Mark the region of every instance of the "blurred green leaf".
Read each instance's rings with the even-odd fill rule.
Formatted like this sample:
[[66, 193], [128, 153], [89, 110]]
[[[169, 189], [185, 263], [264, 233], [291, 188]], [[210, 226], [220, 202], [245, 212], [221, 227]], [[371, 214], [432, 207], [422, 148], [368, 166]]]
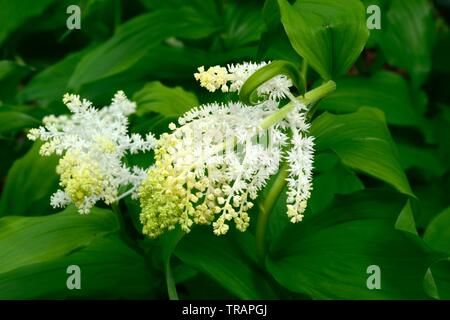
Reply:
[[311, 134], [316, 137], [316, 150], [319, 151], [330, 149], [336, 153], [344, 165], [372, 176], [389, 184], [401, 192], [413, 196], [409, 183], [401, 165], [397, 150], [386, 125], [383, 113], [377, 109], [373, 108], [362, 107], [353, 113], [344, 115], [333, 115], [326, 112], [313, 121], [311, 129]]
[[63, 94], [68, 91], [68, 82], [82, 56], [84, 55], [85, 51], [82, 51], [70, 54], [59, 61], [55, 64], [45, 69], [33, 77], [31, 81], [27, 84], [24, 90], [19, 94], [19, 98], [24, 101], [41, 100], [47, 102], [56, 100], [61, 101]]
[[325, 80], [333, 79], [345, 74], [359, 56], [368, 38], [369, 34], [366, 24], [365, 10], [360, 0], [297, 0], [292, 6], [285, 0], [279, 0], [281, 20], [293, 47]]
[[86, 246], [95, 239], [109, 233], [115, 232], [119, 230], [119, 226], [117, 218], [111, 211], [95, 208], [87, 215], [81, 215], [74, 206], [70, 206], [61, 213], [39, 217], [4, 217], [0, 219], [0, 224], [2, 232], [0, 234], [0, 256], [2, 263], [0, 266], [0, 273], [4, 273], [25, 266], [46, 261], [63, 256], [75, 250]]
[[[344, 166], [340, 163], [337, 163], [332, 169], [315, 176], [313, 180], [313, 184], [314, 188], [308, 204], [314, 213], [322, 211], [330, 205], [337, 194], [348, 194], [363, 189], [364, 186], [356, 174]], [[315, 170], [318, 170], [317, 166]]]
[[52, 3], [52, 0], [38, 0], [40, 1], [32, 0], [13, 1], [5, 0], [0, 0], [0, 21], [2, 22], [0, 25], [0, 44], [8, 37], [10, 33], [20, 26], [25, 22], [31, 17], [39, 15]]
[[411, 76], [414, 87], [418, 87], [423, 84], [431, 68], [431, 56], [435, 35], [435, 24], [433, 18], [432, 7], [429, 0], [394, 0], [387, 13], [386, 23], [381, 32], [380, 46], [389, 63], [393, 65], [407, 70]]
[[398, 149], [402, 165], [405, 170], [413, 168], [419, 168], [426, 172], [434, 175], [439, 177], [445, 173], [446, 169], [444, 165], [441, 161], [437, 154], [437, 150], [432, 148], [420, 148], [413, 145], [408, 144], [404, 143], [397, 143], [397, 149]]
[[39, 155], [40, 144], [35, 143], [25, 156], [15, 161], [8, 173], [5, 186], [0, 199], [0, 216], [11, 215], [26, 215], [45, 214], [50, 206], [50, 195], [57, 190], [58, 182], [58, 178], [56, 174], [56, 165], [58, 161], [57, 156], [43, 157]]
[[253, 42], [256, 42], [260, 37], [264, 27], [262, 16], [262, 7], [255, 6], [255, 3], [241, 3], [237, 4], [231, 3], [226, 3], [224, 7], [224, 14], [223, 18], [224, 30], [222, 35], [226, 48], [238, 48]]
[[21, 81], [27, 76], [30, 71], [29, 68], [21, 64], [12, 61], [6, 60], [0, 60], [0, 105], [6, 101], [9, 102], [15, 102], [16, 95], [19, 89]]
[[174, 254], [187, 264], [192, 266], [204, 273], [227, 289], [232, 293], [241, 299], [274, 299], [276, 296], [271, 286], [258, 268], [254, 260], [247, 256], [239, 244], [233, 242], [230, 234], [226, 237], [218, 237], [214, 235], [210, 227], [206, 228], [199, 228], [186, 235], [179, 243]]
[[0, 110], [0, 135], [5, 133], [19, 130], [28, 127], [38, 125], [40, 122], [36, 119], [30, 116], [25, 113], [11, 111], [1, 112]]
[[450, 254], [450, 207], [442, 212], [433, 219], [429, 224], [424, 235], [424, 240], [432, 247], [437, 250], [445, 252]]
[[418, 113], [414, 108], [407, 82], [399, 75], [395, 73], [386, 71], [381, 71], [369, 78], [361, 76], [344, 78], [337, 81], [336, 91], [332, 94], [322, 100], [319, 104], [319, 108], [328, 111], [340, 113], [347, 113], [356, 111], [359, 107], [363, 106], [379, 108], [385, 113], [387, 122], [391, 124], [405, 126], [420, 126], [423, 122]]
[[[315, 167], [313, 179], [313, 191], [309, 200], [305, 215], [310, 216], [318, 214], [324, 210], [328, 209], [332, 205], [334, 200], [338, 195], [349, 194], [364, 188], [363, 184], [356, 174], [349, 169], [343, 166], [338, 157], [332, 153], [317, 153], [314, 162]], [[279, 196], [269, 217], [268, 231], [267, 229], [269, 242], [273, 239], [277, 238], [284, 233], [286, 227], [291, 224], [287, 215], [286, 200], [286, 196], [287, 188], [285, 187]], [[270, 180], [263, 193], [270, 190], [273, 179]]]
[[153, 112], [161, 114], [165, 116], [180, 115], [184, 113], [193, 107], [199, 104], [196, 96], [180, 87], [171, 88], [164, 85], [157, 81], [148, 83], [140, 90], [134, 94], [133, 99], [137, 104], [137, 115], [143, 115], [150, 112]]
[[[131, 299], [154, 298], [155, 287], [160, 286], [160, 281], [154, 276], [148, 268], [143, 257], [127, 246], [116, 237], [94, 239], [90, 245], [62, 256], [49, 259], [42, 259], [36, 263], [26, 265], [8, 272], [0, 273], [0, 299], [64, 299], [68, 298], [87, 299]], [[66, 285], [67, 279], [70, 275], [66, 271], [71, 264], [80, 267], [80, 277], [81, 290], [69, 290]], [[57, 242], [65, 242], [65, 234]]]
[[431, 221], [431, 220], [443, 210], [450, 205], [450, 199], [447, 195], [447, 191], [443, 182], [434, 177], [427, 183], [414, 185], [413, 188], [414, 193], [419, 200], [419, 209], [420, 215], [417, 221], [417, 226], [423, 230]]
[[450, 259], [444, 259], [437, 262], [431, 266], [430, 270], [432, 274], [432, 278], [433, 278], [437, 293], [439, 299], [450, 300]]
[[216, 26], [212, 25], [210, 20], [200, 16], [191, 14], [190, 10], [183, 8], [176, 10], [161, 10], [138, 16], [122, 25], [118, 31], [112, 38], [86, 54], [78, 64], [69, 81], [69, 86], [73, 88], [80, 88], [83, 84], [122, 72], [129, 68], [142, 58], [148, 51], [155, 47], [163, 40], [175, 36], [187, 39], [196, 39], [204, 37], [212, 33], [216, 30]]
[[[411, 236], [394, 228], [394, 222], [399, 212], [404, 205], [405, 198], [393, 193], [367, 190], [341, 197], [330, 210], [309, 218], [305, 215], [305, 221], [296, 225], [290, 225], [280, 238], [272, 243], [269, 256], [266, 261], [268, 269], [281, 284], [290, 290], [306, 294], [318, 299], [426, 299], [423, 287], [423, 280], [428, 267], [439, 258], [417, 237]], [[372, 265], [380, 266], [381, 290], [369, 290], [367, 286], [369, 275], [366, 270]]]

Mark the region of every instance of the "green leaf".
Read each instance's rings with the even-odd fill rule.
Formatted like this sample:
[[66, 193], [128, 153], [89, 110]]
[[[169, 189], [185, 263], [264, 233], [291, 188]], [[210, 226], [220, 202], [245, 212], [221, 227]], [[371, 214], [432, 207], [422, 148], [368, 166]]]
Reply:
[[38, 120], [24, 113], [20, 112], [10, 111], [0, 112], [0, 134], [16, 131], [21, 129], [39, 124]]
[[397, 146], [399, 153], [402, 165], [405, 170], [413, 168], [420, 168], [424, 172], [431, 174], [438, 177], [442, 175], [447, 171], [444, 165], [441, 161], [437, 154], [437, 150], [429, 147], [428, 148], [422, 147], [424, 148], [417, 147], [413, 145], [404, 143], [397, 143]]
[[[314, 188], [310, 199], [308, 205], [311, 209], [313, 213], [320, 212], [329, 206], [337, 194], [348, 194], [363, 189], [364, 186], [356, 174], [338, 162], [331, 169], [314, 176], [313, 183]], [[320, 169], [316, 165], [316, 170]]]
[[4, 273], [28, 265], [42, 262], [63, 256], [75, 250], [86, 246], [95, 239], [109, 233], [115, 232], [119, 230], [119, 226], [117, 218], [111, 211], [107, 210], [94, 208], [88, 215], [80, 215], [75, 207], [71, 206], [61, 213], [39, 217], [18, 217], [16, 216], [4, 217], [0, 219], [0, 226], [2, 231], [0, 234], [0, 259], [2, 263], [0, 266], [0, 273]]
[[45, 69], [33, 77], [22, 92], [19, 94], [19, 98], [24, 101], [39, 100], [52, 101], [56, 100], [61, 101], [63, 94], [68, 91], [68, 82], [82, 56], [85, 54], [85, 51], [75, 53], [71, 54], [62, 59], [55, 64]]
[[[108, 237], [93, 240], [89, 246], [56, 258], [48, 259], [41, 259], [40, 262], [26, 265], [7, 272], [0, 273], [0, 299], [60, 299], [73, 298], [84, 299], [88, 298], [105, 299], [131, 299], [154, 298], [155, 287], [161, 283], [151, 272], [146, 265], [144, 258], [126, 245], [117, 237]], [[69, 290], [66, 284], [68, 277], [67, 268], [72, 265], [80, 267], [80, 290]], [[63, 234], [57, 242], [64, 242], [67, 235]], [[83, 224], [90, 223], [84, 220]]]
[[254, 3], [242, 3], [236, 4], [232, 3], [226, 3], [224, 7], [224, 15], [223, 19], [224, 29], [222, 36], [224, 43], [227, 48], [240, 48], [250, 43], [258, 41], [262, 33], [264, 26], [262, 18], [261, 7]]
[[369, 78], [360, 76], [343, 78], [337, 81], [336, 91], [322, 100], [319, 104], [320, 109], [338, 113], [347, 113], [356, 111], [359, 107], [363, 106], [379, 108], [385, 113], [387, 122], [390, 124], [404, 126], [421, 126], [422, 120], [418, 113], [414, 108], [407, 82], [399, 75], [395, 73], [386, 71], [381, 71]]
[[70, 79], [69, 86], [75, 88], [80, 88], [83, 84], [122, 72], [129, 68], [141, 59], [150, 50], [158, 45], [161, 41], [174, 36], [190, 39], [196, 39], [204, 37], [215, 31], [216, 27], [211, 25], [211, 21], [193, 14], [188, 8], [183, 8], [176, 10], [160, 10], [139, 16], [125, 23], [112, 38], [86, 54], [80, 61]]
[[[234, 243], [230, 234], [225, 237], [218, 237], [214, 235], [210, 227], [206, 228], [199, 228], [186, 235], [179, 243], [174, 254], [187, 264], [206, 274], [240, 299], [267, 299], [276, 298], [272, 288], [258, 268], [254, 259], [249, 257], [243, 250], [243, 245]], [[247, 241], [254, 241], [253, 237], [252, 239]]]
[[417, 185], [414, 185], [414, 192], [417, 197], [420, 201], [418, 202], [420, 215], [417, 221], [417, 226], [425, 231], [426, 226], [431, 222], [431, 220], [444, 210], [450, 203], [447, 195], [448, 195], [446, 188], [443, 182], [436, 179], [432, 179], [429, 183]]
[[386, 25], [382, 29], [380, 46], [389, 63], [396, 66], [407, 70], [411, 76], [414, 87], [419, 87], [425, 80], [431, 68], [431, 55], [434, 41], [435, 25], [433, 17], [432, 7], [429, 0], [394, 0], [387, 13]]
[[424, 235], [424, 239], [429, 245], [435, 249], [440, 251], [445, 252], [450, 255], [450, 207], [443, 211], [432, 220], [428, 226]]
[[450, 300], [450, 259], [444, 259], [439, 261], [432, 265], [430, 269], [435, 286], [435, 289], [437, 294], [437, 298], [441, 299]]
[[[317, 214], [330, 207], [335, 199], [338, 195], [349, 194], [364, 188], [363, 184], [356, 174], [344, 166], [340, 162], [338, 157], [332, 153], [320, 153], [315, 155], [314, 165], [313, 190], [310, 198], [308, 202], [307, 211], [304, 215], [311, 216]], [[267, 231], [269, 242], [283, 234], [286, 227], [291, 224], [287, 216], [286, 199], [287, 188], [285, 186], [279, 196], [269, 217], [268, 229]], [[272, 178], [264, 190], [262, 197], [266, 197], [265, 192], [270, 191]]]
[[354, 113], [343, 115], [334, 115], [327, 113], [322, 114], [312, 123], [311, 134], [316, 137], [316, 151], [329, 150], [334, 151], [345, 165], [358, 171], [368, 174], [389, 184], [401, 192], [413, 196], [409, 183], [400, 163], [398, 153], [385, 122], [384, 116], [382, 112], [374, 108], [363, 107]]
[[346, 73], [359, 56], [368, 38], [369, 34], [366, 24], [365, 10], [360, 0], [297, 0], [292, 6], [285, 0], [279, 0], [281, 20], [293, 47], [325, 80], [336, 78]]
[[[311, 217], [305, 216], [304, 222], [289, 227], [278, 240], [272, 243], [269, 256], [266, 261], [268, 269], [279, 283], [291, 291], [307, 294], [316, 299], [422, 299], [426, 297], [423, 286], [423, 280], [428, 267], [438, 258], [419, 238], [395, 229], [394, 222], [406, 199], [401, 194], [384, 191], [367, 190], [346, 196], [341, 196], [329, 210]], [[367, 270], [372, 264], [380, 267], [381, 290], [368, 290], [367, 281], [370, 275]]]
[[30, 70], [29, 68], [21, 64], [12, 61], [6, 60], [0, 60], [0, 103], [7, 101], [14, 101], [16, 95], [19, 88], [19, 85], [25, 76], [27, 76]]
[[180, 87], [171, 88], [164, 85], [157, 81], [154, 81], [146, 84], [143, 88], [134, 94], [133, 99], [137, 104], [137, 115], [143, 115], [149, 112], [153, 112], [161, 114], [165, 116], [180, 115], [184, 113], [193, 107], [198, 105], [199, 103], [196, 96]]
[[31, 149], [21, 158], [15, 161], [8, 173], [3, 191], [0, 200], [0, 216], [11, 215], [30, 215], [43, 214], [49, 210], [51, 194], [57, 190], [58, 182], [58, 178], [56, 174], [56, 165], [58, 161], [57, 156], [43, 157], [39, 155], [40, 144], [35, 143]]
[[0, 44], [5, 40], [10, 33], [20, 26], [25, 22], [31, 17], [39, 15], [44, 12], [44, 10], [53, 2], [50, 0], [28, 0], [18, 1], [0, 0], [0, 21], [2, 22], [0, 25]]

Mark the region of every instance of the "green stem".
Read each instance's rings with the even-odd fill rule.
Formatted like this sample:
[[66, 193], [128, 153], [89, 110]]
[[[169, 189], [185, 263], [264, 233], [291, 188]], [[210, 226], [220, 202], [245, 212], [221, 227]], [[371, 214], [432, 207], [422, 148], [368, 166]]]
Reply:
[[172, 274], [172, 271], [170, 265], [170, 258], [165, 265], [166, 285], [167, 285], [168, 295], [170, 300], [179, 300], [178, 293], [177, 294], [176, 284]]
[[259, 211], [257, 220], [256, 231], [256, 246], [258, 258], [263, 264], [266, 254], [266, 247], [265, 238], [269, 217], [269, 215], [273, 208], [276, 202], [286, 183], [286, 179], [288, 175], [287, 167], [288, 169], [287, 163], [283, 163], [275, 180], [270, 190], [265, 198], [259, 204]]
[[119, 208], [119, 203], [120, 202], [116, 201], [112, 203], [111, 204], [111, 208], [115, 214], [119, 216], [120, 218], [121, 216], [121, 212]]
[[[259, 203], [259, 212], [257, 220], [256, 233], [256, 247], [259, 260], [264, 263], [267, 248], [265, 242], [266, 232], [270, 214], [280, 194], [283, 190], [286, 184], [286, 179], [288, 175], [288, 168], [286, 163], [283, 163], [279, 171], [278, 175], [266, 197]], [[316, 105], [318, 101], [333, 92], [336, 88], [336, 84], [332, 81], [328, 81], [320, 86], [308, 92], [303, 96], [295, 98], [301, 103], [312, 107], [308, 114], [312, 114], [316, 109]], [[292, 102], [290, 102], [275, 113], [263, 120], [260, 126], [264, 129], [268, 129], [273, 125], [284, 119], [294, 106]]]
[[[315, 103], [324, 97], [335, 91], [336, 87], [335, 82], [331, 80], [308, 92], [303, 96], [297, 97], [297, 101], [303, 104], [308, 105]], [[290, 102], [270, 116], [263, 120], [260, 125], [262, 129], [267, 129], [284, 119], [287, 115], [294, 107], [293, 103]]]

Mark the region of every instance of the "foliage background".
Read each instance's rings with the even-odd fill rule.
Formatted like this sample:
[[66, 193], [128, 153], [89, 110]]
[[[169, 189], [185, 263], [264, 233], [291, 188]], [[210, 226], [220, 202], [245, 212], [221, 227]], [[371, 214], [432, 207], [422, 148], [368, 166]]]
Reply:
[[[399, 0], [297, 1], [291, 8], [287, 1], [277, 1], [185, 0], [92, 0], [76, 1], [24, 0], [20, 1], [0, 0], [0, 299], [57, 298], [137, 298], [142, 299], [155, 298], [326, 299], [450, 299], [450, 196], [450, 93], [448, 89], [450, 70], [449, 0]], [[105, 105], [116, 91], [122, 89], [138, 104], [137, 114], [131, 118], [131, 131], [162, 133], [176, 116], [200, 103], [238, 99], [230, 94], [212, 94], [198, 88], [192, 76], [197, 67], [234, 62], [282, 59], [301, 65], [304, 57], [309, 61], [308, 85], [313, 88], [323, 77], [337, 81], [337, 91], [319, 103], [312, 129], [318, 149], [315, 165], [314, 191], [305, 222], [290, 226], [285, 216], [283, 192], [271, 212], [266, 237], [267, 254], [263, 262], [256, 256], [254, 230], [258, 210], [252, 214], [252, 231], [245, 233], [232, 232], [225, 237], [215, 237], [209, 227], [198, 227], [185, 237], [178, 230], [155, 240], [144, 239], [138, 218], [139, 203], [128, 200], [113, 208], [97, 208], [87, 216], [80, 216], [72, 206], [60, 213], [49, 206], [49, 198], [59, 183], [55, 171], [57, 159], [39, 157], [38, 147], [26, 139], [27, 129], [38, 126], [43, 116], [68, 112], [60, 100], [65, 92], [77, 93], [99, 105]], [[382, 30], [372, 30], [365, 46], [365, 6], [378, 4], [382, 11]], [[66, 8], [75, 2], [82, 8], [81, 30], [68, 31], [66, 27]], [[68, 290], [66, 268], [72, 264], [80, 265], [82, 272], [82, 290]], [[382, 290], [367, 290], [367, 267], [371, 265], [380, 265], [382, 278]], [[129, 157], [128, 162], [145, 166], [152, 163], [152, 154]], [[365, 48], [359, 56], [358, 43]]]

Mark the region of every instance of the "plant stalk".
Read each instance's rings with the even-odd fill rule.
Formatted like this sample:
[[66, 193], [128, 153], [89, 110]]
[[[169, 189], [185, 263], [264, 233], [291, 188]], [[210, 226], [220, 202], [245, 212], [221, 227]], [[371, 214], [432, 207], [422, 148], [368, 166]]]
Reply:
[[[280, 169], [275, 181], [266, 197], [259, 203], [259, 212], [257, 220], [256, 233], [256, 246], [258, 258], [263, 265], [264, 263], [267, 250], [266, 241], [266, 232], [270, 214], [280, 194], [283, 190], [286, 184], [286, 179], [288, 175], [288, 168], [286, 163], [283, 163]], [[329, 81], [303, 95], [305, 96], [296, 97], [297, 101], [305, 105], [312, 107], [308, 114], [314, 112], [318, 101], [336, 90], [336, 85], [334, 81]], [[270, 116], [263, 120], [260, 126], [264, 129], [267, 129], [285, 118], [294, 107], [293, 101], [289, 103]]]
[[[307, 105], [313, 104], [333, 92], [336, 88], [335, 82], [331, 80], [308, 92], [304, 96], [300, 96], [296, 98], [298, 102]], [[284, 106], [276, 112], [268, 117], [262, 121], [260, 125], [262, 129], [267, 129], [284, 119], [294, 107], [294, 103], [290, 102]]]
[[275, 180], [269, 192], [262, 202], [259, 202], [259, 212], [257, 220], [256, 231], [256, 245], [258, 258], [261, 263], [264, 263], [265, 258], [266, 254], [266, 246], [265, 239], [267, 227], [269, 219], [270, 212], [272, 211], [275, 204], [286, 183], [286, 179], [288, 175], [288, 168], [286, 163], [283, 163]]

